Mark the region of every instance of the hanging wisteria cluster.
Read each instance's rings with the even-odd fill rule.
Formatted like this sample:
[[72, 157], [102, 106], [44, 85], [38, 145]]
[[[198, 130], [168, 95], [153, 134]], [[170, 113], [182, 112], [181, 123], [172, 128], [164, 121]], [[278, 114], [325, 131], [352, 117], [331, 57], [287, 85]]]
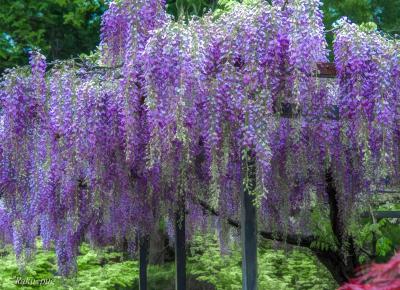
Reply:
[[[55, 246], [60, 274], [67, 276], [75, 272], [78, 246], [85, 238], [94, 245], [127, 244], [133, 247], [137, 236], [148, 234], [164, 218], [172, 239], [174, 213], [184, 204], [187, 213], [188, 235], [198, 228], [206, 229], [208, 220], [199, 202], [206, 202], [220, 213], [218, 228], [222, 230], [224, 217], [237, 218], [240, 211], [239, 193], [244, 185], [252, 188], [259, 208], [260, 226], [285, 231], [311, 232], [308, 210], [318, 201], [326, 202], [326, 172], [331, 172], [338, 190], [341, 218], [348, 218], [355, 203], [386, 182], [399, 182], [400, 158], [400, 44], [373, 32], [368, 32], [344, 20], [339, 24], [334, 45], [338, 82], [317, 79], [317, 62], [326, 62], [328, 56], [319, 0], [273, 1], [272, 5], [262, 0], [251, 5], [239, 4], [217, 19], [210, 15], [184, 23], [172, 21], [166, 14], [163, 0], [122, 0], [112, 2], [103, 17], [99, 63], [85, 66], [71, 60], [48, 67], [41, 53], [31, 52], [30, 69], [20, 68], [9, 70], [1, 83], [0, 214], [0, 238], [13, 244], [18, 258], [23, 261], [31, 256], [35, 248], [35, 239], [39, 234], [45, 247]], [[252, 180], [247, 167], [250, 159], [255, 160], [256, 179]], [[330, 113], [339, 109], [339, 119]]]
[[348, 22], [347, 19], [342, 19], [338, 24], [340, 28], [337, 32], [334, 44], [335, 63], [338, 71], [338, 83], [339, 93], [338, 106], [340, 111], [341, 119], [339, 126], [340, 141], [335, 144], [332, 153], [333, 166], [335, 170], [336, 179], [341, 181], [340, 185], [342, 214], [343, 221], [349, 217], [351, 209], [356, 201], [364, 197], [361, 193], [373, 192], [390, 184], [399, 184], [400, 154], [399, 148], [400, 108], [399, 103], [400, 99], [399, 88], [400, 79], [399, 70], [400, 59], [399, 42], [385, 37], [374, 31], [368, 31]]

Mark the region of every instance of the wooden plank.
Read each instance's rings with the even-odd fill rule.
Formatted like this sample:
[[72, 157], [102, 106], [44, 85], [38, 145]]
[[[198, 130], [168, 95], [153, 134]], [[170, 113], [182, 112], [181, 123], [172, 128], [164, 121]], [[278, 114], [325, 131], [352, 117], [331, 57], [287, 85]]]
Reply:
[[336, 78], [337, 76], [337, 71], [334, 63], [318, 62], [317, 65], [317, 77], [324, 78]]
[[257, 290], [257, 217], [255, 203], [255, 196], [251, 194], [255, 187], [256, 176], [255, 169], [255, 156], [250, 153], [249, 156], [249, 160], [242, 161], [243, 165], [242, 174], [247, 174], [247, 180], [249, 180], [251, 184], [245, 186], [242, 181], [241, 192], [242, 205], [241, 210], [241, 229], [242, 251], [242, 276], [243, 280], [242, 285], [243, 290]]
[[145, 236], [139, 238], [139, 289], [142, 290], [147, 290], [147, 268], [148, 264], [149, 248], [149, 236], [145, 235]]
[[175, 216], [175, 259], [176, 269], [175, 290], [186, 290], [186, 248], [185, 244], [186, 240], [185, 233], [185, 210], [184, 201], [181, 201]]
[[[336, 67], [334, 63], [327, 63], [325, 63], [321, 62], [317, 63], [317, 77], [322, 78], [336, 78], [337, 76], [337, 72]], [[326, 107], [325, 110], [324, 118], [332, 120], [338, 120], [340, 119], [339, 108], [337, 105], [331, 105], [333, 106]]]
[[[279, 112], [279, 115], [284, 118], [288, 118], [293, 119], [293, 118], [306, 117], [304, 118], [310, 117], [314, 118], [315, 116], [309, 116], [303, 113], [297, 104], [283, 102], [280, 104], [280, 108], [276, 109], [276, 113]], [[339, 108], [337, 105], [331, 105], [333, 106], [326, 107], [322, 116], [317, 116], [319, 118], [338, 121], [340, 119]]]
[[390, 194], [398, 194], [400, 197], [400, 191], [398, 190], [379, 190], [375, 191], [375, 193]]
[[[400, 218], [400, 211], [374, 211], [374, 215], [376, 219], [391, 218]], [[368, 212], [364, 212], [361, 216], [361, 217], [366, 218], [372, 217], [370, 216], [372, 215]]]

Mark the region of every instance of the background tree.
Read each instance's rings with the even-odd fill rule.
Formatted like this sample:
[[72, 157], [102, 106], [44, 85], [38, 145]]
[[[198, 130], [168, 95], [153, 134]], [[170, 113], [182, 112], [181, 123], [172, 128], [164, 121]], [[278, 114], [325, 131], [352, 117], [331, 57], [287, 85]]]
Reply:
[[[27, 52], [33, 48], [39, 48], [50, 61], [56, 59], [65, 59], [95, 50], [99, 42], [100, 17], [107, 8], [106, 1], [102, 0], [46, 0], [42, 1], [26, 0], [5, 0], [0, 2], [0, 73], [5, 68], [28, 63]], [[324, 19], [326, 28], [330, 29], [333, 23], [341, 17], [346, 16], [357, 24], [374, 21], [380, 30], [393, 34], [400, 33], [400, 0], [323, 0]], [[175, 17], [187, 17], [191, 15], [201, 15], [209, 9], [223, 11], [229, 8], [236, 0], [167, 0], [167, 12]], [[327, 34], [328, 42], [332, 43], [333, 34]]]
[[27, 63], [27, 52], [34, 48], [39, 48], [47, 56], [49, 60], [58, 59], [65, 59], [83, 53], [87, 53], [96, 48], [99, 42], [100, 17], [106, 8], [105, 1], [101, 0], [46, 0], [42, 1], [28, 0], [5, 0], [0, 2], [0, 72], [6, 68]]
[[383, 0], [323, 0], [324, 6], [323, 6], [325, 18], [325, 26], [329, 29], [336, 20], [343, 16], [347, 16], [352, 21], [358, 24], [365, 22], [369, 22], [373, 21], [377, 24], [378, 28], [386, 32], [395, 34], [400, 32], [400, 0], [390, 0], [392, 1]]

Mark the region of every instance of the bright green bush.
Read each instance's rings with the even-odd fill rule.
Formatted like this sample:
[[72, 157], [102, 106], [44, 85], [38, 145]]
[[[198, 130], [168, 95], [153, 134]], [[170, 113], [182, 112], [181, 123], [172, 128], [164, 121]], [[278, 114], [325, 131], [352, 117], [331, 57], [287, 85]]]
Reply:
[[[259, 289], [290, 290], [304, 289], [323, 290], [336, 289], [336, 285], [329, 273], [311, 254], [303, 250], [296, 249], [286, 253], [282, 250], [276, 250], [269, 247], [259, 247], [259, 257], [258, 266], [259, 272]], [[191, 246], [191, 253], [189, 260], [190, 273], [194, 275], [200, 280], [208, 282], [216, 286], [216, 289], [231, 290], [242, 289], [241, 257], [240, 250], [234, 245], [229, 256], [221, 256], [217, 241], [212, 235], [204, 237], [200, 236], [196, 236]]]
[[[55, 252], [42, 250], [39, 241], [37, 252], [33, 260], [25, 265], [23, 273], [19, 273], [19, 268], [11, 248], [7, 247], [0, 251], [0, 289], [8, 290], [15, 289], [39, 289], [50, 290], [73, 289], [85, 290], [132, 289], [138, 289], [138, 261], [124, 260], [122, 253], [115, 252], [111, 247], [100, 250], [94, 250], [84, 243], [80, 248], [80, 254], [78, 258], [78, 272], [75, 278], [63, 280], [57, 275]], [[268, 247], [259, 247], [259, 288], [263, 290], [270, 289], [278, 290], [305, 289], [325, 290], [323, 289], [335, 289], [335, 284], [329, 274], [309, 253], [297, 250], [286, 253], [281, 250], [275, 250]], [[228, 290], [241, 289], [241, 255], [237, 246], [233, 246], [230, 255], [221, 255], [216, 237], [210, 235], [203, 236], [196, 236], [190, 245], [188, 253], [188, 273], [191, 278], [190, 284], [193, 285], [193, 278], [215, 286], [219, 290]], [[174, 263], [169, 263], [161, 266], [150, 266], [148, 275], [149, 279], [149, 290], [174, 290]], [[16, 277], [27, 278], [33, 280], [52, 279], [54, 283], [46, 286], [20, 285], [15, 285]]]

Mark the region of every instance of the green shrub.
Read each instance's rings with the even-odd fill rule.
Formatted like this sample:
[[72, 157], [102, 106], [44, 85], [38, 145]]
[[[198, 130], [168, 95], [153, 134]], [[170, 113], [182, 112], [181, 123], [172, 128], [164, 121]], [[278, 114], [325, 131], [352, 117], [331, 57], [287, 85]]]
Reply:
[[[315, 259], [311, 253], [304, 250], [295, 249], [286, 253], [282, 250], [275, 250], [270, 247], [259, 247], [258, 260], [259, 289], [282, 289], [286, 290], [295, 289], [308, 289], [323, 290], [336, 289], [336, 284], [327, 270]], [[218, 244], [216, 238], [210, 235], [204, 237], [200, 236], [196, 236], [191, 244], [189, 260], [189, 270], [197, 279], [208, 282], [216, 286], [216, 289], [227, 290], [242, 289], [241, 283], [242, 279], [240, 249], [234, 245], [229, 256], [221, 256]]]
[[[44, 251], [38, 241], [38, 250], [33, 260], [25, 265], [23, 273], [20, 270], [11, 247], [4, 248], [0, 254], [0, 289], [8, 290], [17, 289], [39, 289], [50, 290], [73, 289], [85, 290], [138, 289], [138, 261], [124, 260], [122, 253], [116, 252], [110, 247], [99, 250], [91, 249], [88, 244], [83, 244], [80, 248], [80, 254], [77, 259], [78, 272], [75, 277], [68, 279], [61, 279], [57, 274], [56, 258], [54, 251]], [[336, 286], [329, 274], [316, 260], [310, 253], [296, 249], [287, 253], [264, 246], [259, 248], [259, 289], [287, 289], [313, 289], [317, 290], [334, 289]], [[217, 239], [212, 235], [201, 236], [197, 235], [190, 244], [188, 252], [188, 274], [191, 286], [195, 280], [204, 282], [204, 289], [231, 290], [241, 289], [241, 257], [240, 250], [237, 245], [233, 245], [229, 255], [221, 255]], [[149, 290], [174, 290], [175, 263], [168, 263], [160, 266], [154, 265], [148, 266]], [[21, 279], [28, 278], [32, 280], [52, 279], [54, 283], [50, 285], [16, 285], [16, 276]]]

